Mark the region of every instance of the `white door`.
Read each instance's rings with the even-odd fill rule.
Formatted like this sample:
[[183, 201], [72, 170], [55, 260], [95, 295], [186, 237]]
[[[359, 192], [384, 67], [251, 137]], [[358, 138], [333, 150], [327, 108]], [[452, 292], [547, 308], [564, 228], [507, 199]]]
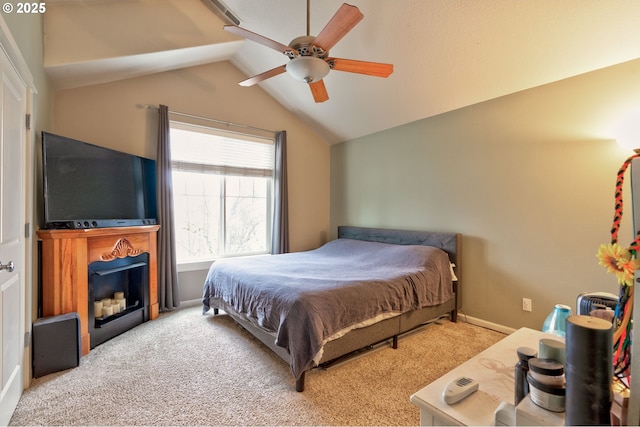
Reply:
[[1, 348], [0, 361], [0, 425], [7, 425], [19, 400], [23, 390], [25, 311], [25, 215], [26, 195], [25, 188], [26, 124], [26, 88], [1, 48], [0, 50], [0, 264], [0, 344]]

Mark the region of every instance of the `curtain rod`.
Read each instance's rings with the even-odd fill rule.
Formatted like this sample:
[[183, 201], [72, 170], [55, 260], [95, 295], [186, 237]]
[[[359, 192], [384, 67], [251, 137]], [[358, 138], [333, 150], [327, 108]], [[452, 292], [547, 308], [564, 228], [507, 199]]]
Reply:
[[[275, 135], [277, 131], [270, 130], [252, 126], [225, 121], [220, 120], [181, 112], [173, 111], [169, 110], [169, 113], [175, 115], [193, 118], [200, 120], [208, 121], [235, 127], [257, 130], [274, 134]], [[138, 104], [137, 106], [140, 108], [160, 110], [158, 106], [147, 104]]]

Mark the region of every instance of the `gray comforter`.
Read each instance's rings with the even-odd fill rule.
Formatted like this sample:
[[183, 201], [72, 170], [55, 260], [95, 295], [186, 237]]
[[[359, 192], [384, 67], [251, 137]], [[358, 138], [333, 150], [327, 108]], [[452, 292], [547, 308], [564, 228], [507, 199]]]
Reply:
[[204, 312], [212, 308], [234, 310], [265, 330], [274, 334], [276, 345], [287, 349], [291, 357], [291, 368], [296, 378], [314, 365], [314, 359], [328, 339], [336, 334], [381, 316], [391, 316], [427, 306], [443, 303], [453, 297], [452, 278], [448, 254], [435, 247], [385, 244], [340, 238], [330, 242], [315, 250], [279, 255], [224, 259], [214, 262], [205, 281], [203, 298]]

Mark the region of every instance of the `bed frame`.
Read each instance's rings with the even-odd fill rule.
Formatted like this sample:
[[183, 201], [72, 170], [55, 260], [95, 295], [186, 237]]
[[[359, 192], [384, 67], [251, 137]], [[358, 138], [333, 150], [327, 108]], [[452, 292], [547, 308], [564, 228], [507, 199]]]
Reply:
[[[392, 348], [397, 348], [398, 336], [444, 315], [448, 315], [453, 322], [457, 322], [457, 312], [461, 302], [459, 292], [461, 280], [460, 262], [461, 234], [457, 233], [413, 231], [355, 227], [350, 226], [338, 226], [338, 238], [345, 238], [394, 244], [431, 246], [439, 248], [448, 253], [451, 261], [455, 265], [454, 270], [458, 279], [454, 284], [454, 298], [441, 304], [405, 313], [396, 317], [390, 318], [366, 327], [353, 330], [338, 339], [332, 340], [325, 344], [320, 364], [324, 364], [361, 349], [392, 338]], [[238, 323], [288, 363], [290, 363], [290, 357], [286, 349], [276, 346], [272, 335], [254, 325], [247, 320], [233, 313], [227, 313]], [[305, 372], [296, 381], [295, 390], [301, 393], [304, 389]], [[218, 309], [214, 309], [214, 314], [218, 313]]]

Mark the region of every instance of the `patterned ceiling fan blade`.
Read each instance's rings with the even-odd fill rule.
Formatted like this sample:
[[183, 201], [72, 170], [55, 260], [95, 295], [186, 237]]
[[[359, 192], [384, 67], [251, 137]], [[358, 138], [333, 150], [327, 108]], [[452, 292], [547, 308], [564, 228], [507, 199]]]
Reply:
[[323, 80], [318, 80], [320, 81], [309, 83], [309, 84], [313, 97], [316, 103], [326, 102], [329, 98], [325, 85]]
[[344, 3], [334, 15], [318, 35], [313, 43], [316, 46], [322, 48], [325, 52], [328, 51], [352, 29], [357, 24], [364, 18], [364, 16], [357, 7]]
[[282, 53], [293, 52], [293, 50], [288, 46], [275, 41], [268, 38], [235, 25], [226, 25], [222, 28], [227, 31], [237, 35], [268, 47], [278, 51]]
[[380, 63], [338, 58], [327, 58], [327, 62], [333, 62], [333, 70], [348, 72], [380, 77], [388, 77], [393, 71], [393, 64]]
[[277, 67], [254, 76], [239, 83], [239, 85], [244, 86], [251, 86], [261, 82], [267, 79], [278, 75], [286, 72], [286, 64], [281, 66]]

